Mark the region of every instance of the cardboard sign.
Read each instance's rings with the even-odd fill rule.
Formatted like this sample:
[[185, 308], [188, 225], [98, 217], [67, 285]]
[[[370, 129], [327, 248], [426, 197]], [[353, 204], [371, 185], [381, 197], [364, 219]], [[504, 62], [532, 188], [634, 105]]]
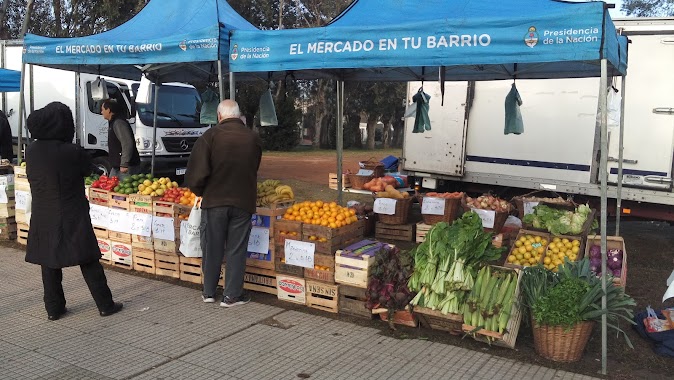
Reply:
[[284, 246], [285, 258], [285, 263], [289, 265], [301, 266], [307, 268], [314, 269], [314, 263], [315, 243], [305, 242], [287, 239]]
[[8, 202], [8, 197], [6, 192], [7, 190], [7, 186], [3, 185], [0, 185], [0, 203], [3, 204], [7, 204]]
[[92, 225], [95, 226], [107, 229], [109, 224], [109, 208], [107, 207], [94, 204], [90, 204], [90, 208], [89, 212], [91, 220]]
[[164, 217], [154, 216], [152, 220], [152, 231], [153, 235], [156, 239], [167, 240], [175, 240], [174, 221], [174, 217]]
[[421, 213], [427, 215], [444, 215], [446, 200], [442, 198], [432, 197], [424, 197], [422, 202], [422, 206]]
[[472, 211], [473, 211], [478, 214], [478, 216], [482, 219], [482, 223], [484, 228], [493, 228], [496, 214], [496, 212], [492, 210], [485, 210], [473, 208]]
[[258, 253], [262, 254], [266, 254], [269, 249], [269, 229], [262, 227], [252, 227], [248, 242], [248, 252]]
[[376, 213], [388, 215], [395, 215], [397, 201], [396, 199], [388, 198], [377, 198], [374, 203], [373, 211]]
[[527, 202], [523, 202], [524, 214], [525, 215], [534, 213], [534, 207], [538, 205], [539, 203], [540, 202], [525, 201]]
[[125, 233], [132, 234], [131, 226], [133, 221], [131, 213], [125, 210], [116, 209], [112, 208], [108, 208], [108, 229], [112, 231]]
[[32, 197], [30, 192], [20, 190], [16, 190], [15, 193], [15, 206], [17, 210], [22, 210], [26, 211], [30, 205], [32, 201]]
[[131, 212], [132, 216], [132, 222], [131, 227], [132, 233], [137, 235], [149, 237], [151, 236], [152, 228], [152, 215], [150, 214], [134, 212]]

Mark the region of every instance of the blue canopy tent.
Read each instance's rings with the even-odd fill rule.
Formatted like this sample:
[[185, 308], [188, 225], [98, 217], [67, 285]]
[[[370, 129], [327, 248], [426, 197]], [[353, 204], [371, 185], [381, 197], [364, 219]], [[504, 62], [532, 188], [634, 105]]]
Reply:
[[18, 92], [20, 89], [21, 73], [18, 71], [0, 68], [0, 92]]
[[[136, 15], [124, 24], [100, 34], [70, 38], [52, 38], [28, 34], [24, 38], [24, 63], [80, 72], [137, 80], [143, 75], [156, 83], [202, 81], [214, 81], [217, 76], [220, 87], [220, 97], [224, 98], [224, 86], [223, 69], [228, 72], [229, 33], [236, 29], [253, 31], [258, 29], [242, 17], [224, 0], [156, 0], [150, 2]], [[230, 79], [230, 94], [233, 94], [234, 81]], [[157, 98], [158, 86], [155, 86], [155, 102]], [[153, 169], [155, 156], [153, 147]]]
[[[319, 77], [329, 73], [340, 81], [353, 80], [393, 81], [448, 80], [474, 81], [481, 80], [601, 77], [599, 93], [607, 94], [608, 76], [622, 76], [623, 102], [627, 67], [627, 39], [617, 33], [604, 2], [576, 2], [556, 0], [355, 0], [346, 10], [325, 27], [288, 30], [232, 31], [230, 42], [230, 70], [239, 73], [292, 73], [295, 78]], [[600, 122], [598, 126], [601, 147], [599, 179], [601, 183], [601, 251], [606, 253], [607, 185], [607, 117], [606, 96], [599, 96]], [[338, 85], [337, 172], [341, 173], [343, 82]], [[602, 322], [602, 372], [606, 373], [606, 315]], [[622, 147], [623, 123], [621, 119], [619, 171], [618, 178], [622, 178]], [[341, 177], [338, 176], [339, 198], [341, 202]], [[606, 273], [605, 254], [601, 272]], [[605, 291], [606, 279], [604, 274], [602, 281]], [[601, 307], [606, 307], [605, 295]], [[620, 194], [620, 181], [618, 191], [618, 205]]]

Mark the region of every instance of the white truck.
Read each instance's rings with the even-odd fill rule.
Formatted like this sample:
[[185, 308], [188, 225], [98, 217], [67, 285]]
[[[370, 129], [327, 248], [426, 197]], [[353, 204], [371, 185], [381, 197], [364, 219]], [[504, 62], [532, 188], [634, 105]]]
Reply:
[[[100, 110], [101, 101], [93, 101], [91, 94], [91, 84], [99, 76], [36, 66], [32, 66], [32, 71], [27, 66], [25, 87], [27, 115], [31, 109], [38, 109], [53, 101], [59, 101], [67, 105], [72, 109], [76, 127], [75, 142], [89, 151], [98, 167], [109, 173], [110, 166], [107, 159], [108, 133], [108, 123], [102, 116]], [[155, 173], [180, 179], [184, 175], [189, 155], [195, 142], [210, 126], [200, 123], [201, 98], [196, 89], [190, 85], [178, 83], [168, 83], [160, 85], [158, 102], [155, 162]], [[127, 106], [130, 123], [133, 129], [144, 172], [149, 172], [152, 156], [154, 98], [154, 84], [144, 78], [139, 82], [105, 77], [109, 97], [116, 99]], [[22, 41], [17, 40], [0, 41], [0, 67], [17, 70], [21, 70]], [[0, 105], [8, 116], [14, 138], [18, 137], [19, 113], [19, 93], [0, 93]], [[28, 131], [24, 129], [22, 136], [29, 137]]]
[[[402, 163], [402, 169], [424, 188], [481, 191], [494, 190], [505, 195], [516, 195], [538, 190], [547, 190], [574, 196], [576, 200], [597, 202], [600, 195], [599, 172], [599, 142], [597, 125], [599, 86], [598, 78], [517, 81], [516, 85], [523, 101], [521, 111], [524, 123], [524, 133], [520, 135], [504, 134], [504, 101], [513, 81], [446, 82], [443, 107], [439, 83], [423, 83], [424, 91], [431, 96], [429, 113], [432, 129], [423, 133], [412, 133], [414, 118], [406, 118]], [[615, 24], [630, 40], [625, 94], [622, 214], [659, 220], [674, 221], [674, 197], [672, 185], [674, 156], [674, 18], [614, 19]], [[609, 123], [609, 202], [609, 213], [615, 214], [618, 162], [619, 123]], [[423, 85], [419, 82], [409, 82], [408, 87], [408, 103]], [[620, 90], [621, 84], [619, 79], [613, 86]]]

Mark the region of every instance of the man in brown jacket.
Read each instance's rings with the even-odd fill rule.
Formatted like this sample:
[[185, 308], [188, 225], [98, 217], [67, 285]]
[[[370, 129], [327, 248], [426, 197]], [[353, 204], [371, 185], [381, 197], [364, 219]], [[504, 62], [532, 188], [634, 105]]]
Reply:
[[261, 162], [262, 146], [260, 138], [242, 122], [239, 106], [235, 101], [228, 99], [221, 102], [217, 109], [218, 124], [206, 132], [196, 141], [189, 160], [185, 179], [188, 186], [197, 196], [202, 196], [202, 217], [200, 231], [203, 259], [204, 281], [202, 298], [205, 303], [215, 303], [215, 292], [223, 259], [226, 259], [225, 287], [221, 306], [229, 307], [250, 302], [250, 297], [243, 292], [243, 282], [247, 253], [248, 240], [251, 229], [251, 218], [256, 208], [257, 171]]

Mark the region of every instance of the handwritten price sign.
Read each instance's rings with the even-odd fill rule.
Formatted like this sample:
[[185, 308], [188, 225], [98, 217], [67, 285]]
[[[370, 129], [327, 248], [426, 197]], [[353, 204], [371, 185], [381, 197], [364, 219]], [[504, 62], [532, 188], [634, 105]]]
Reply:
[[493, 228], [496, 214], [496, 212], [492, 210], [472, 209], [472, 211], [476, 212], [480, 217], [482, 219], [482, 223], [484, 228]]
[[248, 243], [248, 252], [258, 253], [263, 254], [267, 254], [269, 247], [269, 229], [262, 227], [252, 227]]
[[150, 237], [152, 230], [152, 215], [143, 213], [132, 212], [132, 220], [131, 229], [134, 234], [142, 236]]
[[108, 229], [117, 232], [126, 233], [130, 234], [134, 232], [131, 229], [131, 225], [133, 221], [132, 216], [128, 211], [111, 208], [108, 208]]
[[8, 197], [6, 191], [6, 186], [4, 185], [0, 185], [0, 203], [5, 204], [9, 203], [8, 202]]
[[540, 203], [538, 202], [533, 202], [527, 201], [529, 202], [523, 202], [524, 210], [524, 215], [531, 214], [535, 213], [534, 212], [534, 207], [538, 205]]
[[92, 224], [92, 225], [103, 228], [108, 228], [109, 222], [109, 209], [108, 207], [92, 204], [90, 204], [90, 210], [89, 212]]
[[422, 206], [421, 213], [427, 215], [444, 215], [445, 208], [445, 204], [446, 200], [441, 198], [431, 197], [424, 197], [422, 202]]
[[395, 199], [387, 198], [377, 198], [374, 203], [373, 211], [376, 213], [388, 215], [394, 215], [395, 213], [397, 201]]
[[17, 190], [15, 191], [15, 195], [16, 209], [19, 210], [24, 210], [24, 211], [28, 210], [30, 205], [32, 201], [32, 197], [30, 193], [25, 191]]
[[292, 265], [313, 269], [314, 267], [314, 262], [315, 244], [313, 243], [299, 241], [287, 239], [284, 246], [285, 258], [285, 264]]
[[158, 239], [165, 240], [175, 240], [174, 222], [174, 218], [170, 217], [160, 217], [156, 216], [152, 218], [152, 232], [154, 237]]

